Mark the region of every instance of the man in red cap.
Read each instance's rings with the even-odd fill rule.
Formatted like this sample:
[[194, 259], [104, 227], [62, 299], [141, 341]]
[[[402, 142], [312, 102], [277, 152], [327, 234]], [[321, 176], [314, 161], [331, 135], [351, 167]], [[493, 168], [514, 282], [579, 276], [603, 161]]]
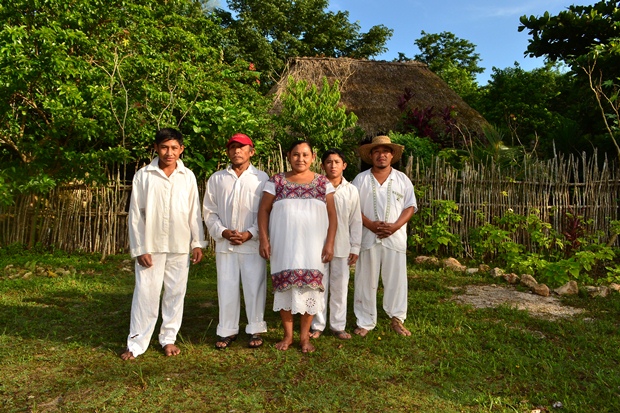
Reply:
[[266, 262], [258, 253], [259, 242], [257, 220], [257, 213], [264, 183], [268, 180], [268, 175], [251, 165], [251, 158], [255, 153], [253, 142], [246, 134], [236, 133], [227, 142], [227, 152], [230, 162], [226, 169], [216, 172], [209, 178], [203, 203], [203, 214], [208, 231], [216, 243], [217, 284], [219, 309], [219, 322], [217, 328], [218, 339], [215, 346], [219, 349], [225, 349], [236, 339], [239, 331], [240, 305], [240, 282], [243, 288], [245, 308], [248, 323], [245, 330], [250, 336], [248, 345], [252, 348], [260, 347], [264, 342], [260, 334], [267, 331], [264, 315], [266, 296]]

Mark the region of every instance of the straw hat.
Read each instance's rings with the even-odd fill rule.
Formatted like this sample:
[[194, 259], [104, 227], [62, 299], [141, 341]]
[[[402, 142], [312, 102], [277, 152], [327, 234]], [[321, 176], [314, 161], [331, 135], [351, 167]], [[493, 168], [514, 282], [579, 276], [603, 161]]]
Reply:
[[389, 137], [384, 135], [380, 135], [373, 138], [371, 143], [363, 145], [358, 148], [358, 152], [361, 158], [364, 162], [368, 164], [372, 164], [372, 160], [370, 156], [371, 153], [374, 148], [380, 146], [384, 146], [388, 147], [392, 150], [393, 156], [391, 163], [392, 165], [400, 160], [404, 150], [404, 146], [399, 144], [392, 143]]

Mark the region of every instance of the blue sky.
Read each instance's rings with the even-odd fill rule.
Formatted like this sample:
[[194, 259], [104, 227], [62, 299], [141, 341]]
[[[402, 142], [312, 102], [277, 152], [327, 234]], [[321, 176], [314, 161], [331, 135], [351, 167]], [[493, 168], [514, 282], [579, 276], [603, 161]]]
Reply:
[[[398, 51], [411, 58], [420, 51], [413, 42], [419, 37], [422, 30], [428, 33], [452, 32], [458, 37], [469, 41], [476, 45], [476, 51], [481, 58], [480, 66], [486, 69], [484, 73], [478, 76], [478, 82], [482, 85], [486, 84], [490, 77], [492, 67], [505, 68], [513, 66], [516, 60], [526, 71], [543, 65], [543, 60], [524, 57], [529, 37], [526, 31], [518, 33], [519, 19], [522, 15], [542, 16], [546, 10], [555, 15], [576, 2], [568, 0], [441, 0], [437, 1], [399, 0], [331, 0], [329, 10], [349, 11], [349, 21], [358, 23], [364, 33], [372, 26], [381, 24], [394, 30], [393, 35], [387, 45], [389, 51], [374, 59], [390, 61], [398, 57]], [[596, 3], [596, 1], [580, 0], [575, 4], [588, 5]]]

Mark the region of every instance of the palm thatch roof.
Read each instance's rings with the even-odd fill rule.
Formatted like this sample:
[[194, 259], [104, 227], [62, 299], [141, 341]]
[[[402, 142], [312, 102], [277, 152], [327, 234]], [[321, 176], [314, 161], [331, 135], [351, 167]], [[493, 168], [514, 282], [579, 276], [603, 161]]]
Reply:
[[441, 110], [447, 107], [453, 107], [456, 114], [457, 125], [466, 133], [480, 133], [487, 122], [479, 113], [472, 108], [440, 78], [428, 69], [427, 65], [419, 62], [394, 62], [363, 60], [347, 58], [299, 57], [290, 60], [287, 68], [280, 80], [272, 89], [270, 93], [275, 94], [274, 111], [278, 112], [280, 105], [279, 97], [285, 92], [289, 76], [297, 81], [304, 80], [321, 88], [323, 77], [327, 77], [330, 84], [338, 79], [341, 95], [341, 103], [345, 105], [348, 111], [354, 112], [358, 118], [358, 125], [370, 136], [395, 130], [400, 118], [401, 112], [398, 106], [399, 98], [405, 94], [405, 89], [413, 93], [407, 104], [408, 107], [423, 109], [430, 107]]

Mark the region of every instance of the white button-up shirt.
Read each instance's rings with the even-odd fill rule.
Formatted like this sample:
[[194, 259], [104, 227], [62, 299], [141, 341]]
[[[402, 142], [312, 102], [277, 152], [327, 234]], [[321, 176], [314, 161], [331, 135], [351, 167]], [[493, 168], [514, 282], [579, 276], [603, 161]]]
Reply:
[[[269, 178], [267, 174], [251, 165], [238, 177], [230, 165], [226, 169], [216, 172], [208, 180], [203, 203], [203, 214], [208, 231], [211, 236], [216, 242], [216, 252], [257, 253], [259, 247], [257, 215], [264, 184]], [[221, 234], [227, 229], [243, 232], [248, 231], [252, 234], [252, 238], [240, 245], [233, 245], [226, 239]]]
[[202, 248], [206, 246], [202, 221], [196, 178], [192, 171], [183, 166], [183, 162], [178, 159], [176, 168], [169, 177], [159, 168], [159, 159], [157, 156], [150, 164], [140, 169], [134, 176], [131, 195], [129, 214], [129, 227], [130, 249], [131, 256], [135, 257], [149, 253], [189, 253], [192, 248]]
[[357, 188], [342, 177], [342, 181], [335, 189], [334, 199], [336, 207], [338, 225], [335, 239], [334, 254], [335, 257], [347, 257], [351, 254], [359, 255], [362, 235], [362, 217], [360, 207], [360, 201]]
[[[403, 211], [409, 207], [413, 207], [417, 212], [417, 205], [413, 185], [408, 177], [403, 173], [392, 168], [391, 173], [381, 186], [369, 169], [358, 174], [352, 183], [358, 188], [362, 214], [372, 221], [383, 221], [389, 223], [393, 223], [397, 221]], [[407, 225], [403, 225], [400, 229], [387, 238], [379, 239], [374, 233], [364, 226], [362, 233], [361, 250], [367, 250], [377, 243], [381, 243], [387, 248], [406, 253], [407, 243]], [[375, 185], [375, 191], [373, 191], [373, 180]], [[384, 216], [387, 210], [389, 216]], [[390, 193], [388, 200], [388, 188]]]

